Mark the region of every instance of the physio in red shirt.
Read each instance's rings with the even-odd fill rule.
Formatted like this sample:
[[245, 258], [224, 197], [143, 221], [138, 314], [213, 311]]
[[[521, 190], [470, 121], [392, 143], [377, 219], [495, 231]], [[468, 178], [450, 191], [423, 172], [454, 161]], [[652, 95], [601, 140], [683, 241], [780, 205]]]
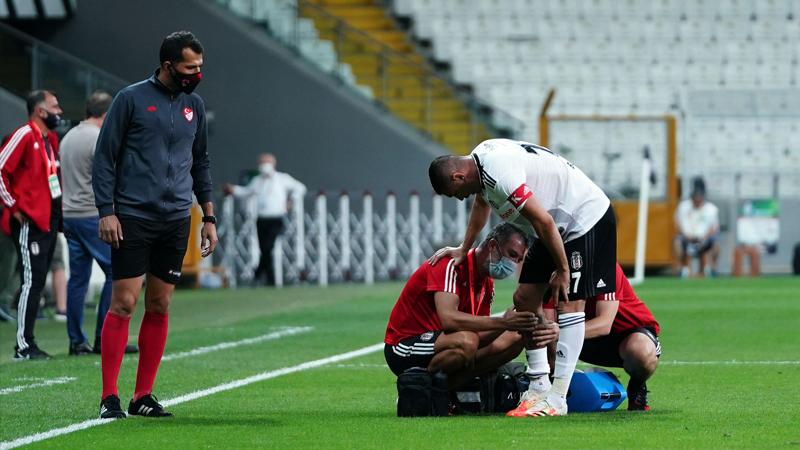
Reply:
[[[646, 382], [656, 370], [661, 352], [661, 346], [658, 336], [660, 332], [659, 324], [645, 304], [639, 299], [622, 271], [621, 267], [616, 264], [616, 289], [614, 293], [602, 294], [589, 299], [586, 304], [586, 327], [585, 340], [580, 356], [580, 360], [594, 365], [606, 367], [622, 367], [630, 376], [628, 387], [628, 410], [649, 410]], [[546, 316], [553, 317], [553, 304], [552, 300], [544, 307], [547, 308]]]
[[557, 327], [553, 324], [536, 325], [539, 321], [533, 313], [507, 310], [502, 317], [490, 317], [494, 296], [494, 278], [504, 278], [515, 273], [516, 267], [522, 260], [528, 245], [526, 238], [515, 226], [505, 223], [495, 227], [477, 248], [470, 250], [463, 262], [457, 265], [452, 258], [444, 258], [435, 265], [425, 262], [411, 275], [391, 313], [385, 336], [385, 358], [390, 369], [397, 375], [412, 367], [426, 367], [430, 373], [443, 372], [448, 375], [449, 385], [455, 387], [467, 380], [494, 369], [516, 357], [523, 349], [523, 341], [519, 331], [532, 331], [536, 342], [543, 346], [557, 338]]

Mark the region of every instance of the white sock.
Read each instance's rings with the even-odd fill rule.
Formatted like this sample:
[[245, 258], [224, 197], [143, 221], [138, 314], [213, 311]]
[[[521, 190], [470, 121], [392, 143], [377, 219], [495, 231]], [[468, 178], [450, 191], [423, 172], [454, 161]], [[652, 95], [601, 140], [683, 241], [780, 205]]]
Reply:
[[526, 350], [526, 357], [528, 364], [526, 372], [530, 380], [529, 390], [540, 392], [546, 391], [550, 389], [551, 385], [549, 378], [550, 367], [548, 361], [546, 347], [540, 349]]
[[557, 347], [554, 377], [553, 387], [553, 391], [562, 397], [566, 397], [571, 379], [575, 369], [583, 344], [585, 332], [585, 312], [563, 313], [558, 316], [560, 331]]

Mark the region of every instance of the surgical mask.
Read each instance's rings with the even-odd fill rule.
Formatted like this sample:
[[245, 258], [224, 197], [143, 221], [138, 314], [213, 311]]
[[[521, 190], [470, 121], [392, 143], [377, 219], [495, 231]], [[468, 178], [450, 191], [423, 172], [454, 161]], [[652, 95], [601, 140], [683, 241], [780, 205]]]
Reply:
[[270, 176], [274, 174], [275, 172], [275, 168], [274, 164], [270, 163], [263, 163], [259, 165], [259, 170], [262, 175], [266, 176]]
[[202, 74], [201, 72], [189, 74], [184, 74], [179, 72], [170, 65], [169, 70], [172, 80], [177, 84], [181, 91], [187, 94], [191, 94], [202, 80]]
[[516, 272], [517, 265], [514, 261], [509, 258], [505, 257], [501, 255], [500, 259], [497, 261], [489, 261], [489, 274], [492, 278], [497, 279], [502, 279], [506, 278]]
[[61, 118], [60, 115], [51, 113], [45, 110], [47, 112], [47, 116], [44, 118], [42, 120], [45, 126], [51, 131], [57, 128], [61, 122]]

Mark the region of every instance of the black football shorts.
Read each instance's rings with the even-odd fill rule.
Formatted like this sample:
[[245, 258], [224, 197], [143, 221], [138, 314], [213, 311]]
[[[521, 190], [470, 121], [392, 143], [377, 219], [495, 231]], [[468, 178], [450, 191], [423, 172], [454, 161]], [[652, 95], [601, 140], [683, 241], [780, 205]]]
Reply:
[[[571, 277], [569, 295], [570, 300], [588, 299], [604, 293], [615, 293], [616, 269], [616, 221], [613, 209], [610, 205], [603, 217], [585, 234], [564, 244]], [[535, 239], [528, 250], [519, 279], [520, 284], [533, 284], [548, 283], [556, 266], [548, 250], [540, 239]]]
[[396, 345], [385, 344], [384, 354], [387, 364], [392, 372], [398, 376], [406, 370], [413, 367], [427, 368], [435, 353], [434, 349], [435, 341], [443, 331], [440, 330], [436, 331], [430, 331], [417, 336], [410, 337], [403, 340]]
[[190, 217], [169, 221], [154, 221], [128, 216], [119, 216], [123, 237], [119, 249], [112, 249], [111, 257], [112, 261], [112, 276], [114, 280], [133, 278], [149, 273], [170, 284], [177, 284], [180, 279], [183, 261], [187, 249], [190, 226]]

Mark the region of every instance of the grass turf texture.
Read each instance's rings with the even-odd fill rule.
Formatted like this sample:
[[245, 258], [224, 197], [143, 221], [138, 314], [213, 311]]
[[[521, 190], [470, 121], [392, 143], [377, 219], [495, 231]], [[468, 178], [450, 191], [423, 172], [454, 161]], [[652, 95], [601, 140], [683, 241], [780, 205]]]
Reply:
[[[513, 419], [497, 416], [404, 419], [396, 418], [394, 378], [385, 366], [380, 352], [319, 368], [291, 374], [173, 406], [176, 418], [164, 420], [131, 418], [39, 442], [33, 447], [58, 448], [142, 447], [197, 448], [312, 448], [390, 448], [617, 447], [762, 448], [800, 445], [800, 331], [800, 278], [783, 278], [694, 280], [652, 279], [636, 289], [662, 324], [663, 363], [649, 384], [653, 411], [646, 413], [610, 412], [541, 419]], [[382, 341], [387, 317], [402, 284], [384, 284], [373, 286], [300, 287], [281, 290], [178, 291], [172, 306], [167, 354], [262, 335], [286, 326], [313, 326], [312, 332], [162, 363], [155, 392], [163, 400], [260, 373], [357, 349]], [[77, 377], [73, 382], [0, 395], [0, 442], [96, 418], [100, 386], [99, 356], [68, 357], [64, 324], [41, 320], [36, 326], [40, 346], [56, 358], [45, 362], [11, 362], [15, 327], [0, 323], [0, 389], [60, 377]], [[119, 384], [124, 407], [132, 394], [137, 358], [125, 357]], [[513, 283], [499, 283], [494, 311], [510, 303]], [[792, 361], [788, 364], [683, 364], [679, 362], [735, 361]], [[132, 337], [138, 332], [142, 304], [131, 326]], [[625, 384], [628, 380], [620, 368], [615, 371]]]

